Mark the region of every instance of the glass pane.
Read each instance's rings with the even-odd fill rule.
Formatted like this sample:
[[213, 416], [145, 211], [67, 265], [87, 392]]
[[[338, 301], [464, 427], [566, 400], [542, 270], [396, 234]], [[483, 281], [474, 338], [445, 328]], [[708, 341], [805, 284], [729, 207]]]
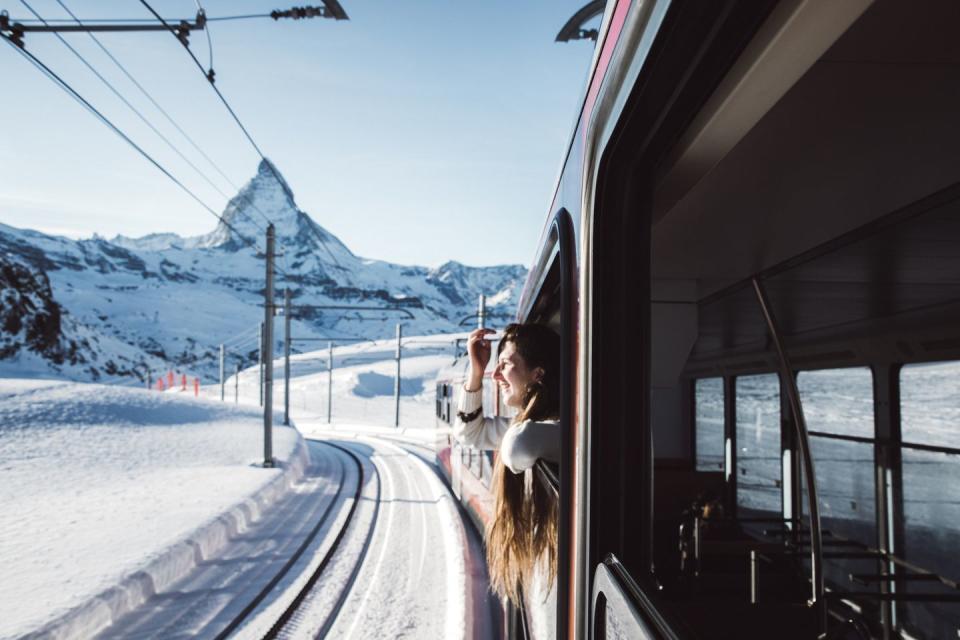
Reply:
[[[913, 564], [955, 580], [960, 579], [960, 556], [956, 553], [960, 545], [960, 455], [921, 451], [904, 448], [902, 452], [903, 467], [904, 537], [906, 559]], [[955, 637], [960, 626], [960, 603], [911, 602], [902, 607], [906, 625], [918, 637], [928, 638]], [[914, 593], [958, 594], [931, 583], [908, 584], [908, 591]]]
[[780, 486], [781, 472], [780, 397], [778, 376], [773, 374], [738, 377], [736, 381], [737, 507], [776, 514], [781, 514], [782, 499]]
[[[874, 444], [861, 443], [811, 436], [810, 443], [817, 483], [822, 530], [827, 551], [856, 550], [840, 542], [844, 540], [853, 541], [868, 547], [877, 547], [875, 499]], [[855, 584], [848, 579], [850, 574], [879, 574], [879, 566], [875, 560], [840, 558], [824, 558], [824, 575], [829, 587], [838, 590], [877, 591], [877, 583]], [[805, 482], [801, 482], [801, 511], [805, 525], [809, 525], [808, 497]]]
[[869, 368], [846, 368], [838, 369], [800, 372], [797, 381], [808, 430], [870, 438], [874, 438], [873, 397], [872, 375]]
[[905, 365], [900, 374], [901, 397], [902, 437], [905, 442], [960, 448], [960, 361], [943, 363]]
[[695, 399], [696, 467], [697, 471], [722, 471], [724, 466], [724, 398], [722, 378], [698, 379], [695, 384]]

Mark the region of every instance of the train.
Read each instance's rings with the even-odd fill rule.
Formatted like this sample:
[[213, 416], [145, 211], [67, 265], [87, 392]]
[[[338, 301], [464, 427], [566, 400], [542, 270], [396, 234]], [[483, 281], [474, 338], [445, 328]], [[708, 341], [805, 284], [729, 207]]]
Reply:
[[[536, 466], [537, 481], [551, 484], [559, 506], [557, 601], [507, 613], [513, 637], [597, 638], [956, 638], [960, 632], [960, 435], [960, 64], [960, 4], [952, 0], [608, 0], [596, 40], [593, 63], [516, 315], [517, 321], [548, 323], [562, 336], [561, 460], [557, 469]], [[490, 454], [470, 451], [441, 438], [437, 455], [455, 492], [481, 526], [488, 513]], [[437, 381], [437, 425], [449, 425], [462, 359]], [[535, 614], [551, 620], [546, 629], [525, 623]], [[487, 411], [501, 411], [492, 386]]]

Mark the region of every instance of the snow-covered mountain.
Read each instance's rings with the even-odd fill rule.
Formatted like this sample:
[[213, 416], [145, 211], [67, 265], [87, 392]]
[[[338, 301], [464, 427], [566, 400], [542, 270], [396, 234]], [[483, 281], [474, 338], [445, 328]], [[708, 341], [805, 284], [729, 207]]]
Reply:
[[[226, 206], [222, 222], [208, 235], [190, 238], [168, 233], [126, 238], [73, 240], [0, 224], [0, 374], [56, 375], [85, 381], [127, 376], [143, 379], [173, 367], [210, 378], [216, 375], [218, 345], [226, 342], [232, 365], [256, 359], [256, 329], [263, 316], [264, 262], [262, 253], [267, 219], [276, 225], [276, 301], [282, 300], [282, 290], [289, 287], [294, 306], [339, 306], [402, 307], [414, 316], [412, 320], [390, 312], [307, 308], [294, 313], [292, 335], [303, 338], [353, 337], [382, 338], [393, 334], [398, 321], [409, 335], [460, 331], [459, 320], [475, 312], [479, 294], [488, 296], [488, 316], [501, 324], [512, 318], [527, 270], [517, 265], [472, 268], [451, 261], [435, 269], [400, 265], [359, 257], [297, 207], [292, 191], [274, 167], [264, 160], [255, 175]], [[316, 348], [316, 343], [293, 343], [295, 351]], [[277, 322], [279, 341], [283, 324]]]

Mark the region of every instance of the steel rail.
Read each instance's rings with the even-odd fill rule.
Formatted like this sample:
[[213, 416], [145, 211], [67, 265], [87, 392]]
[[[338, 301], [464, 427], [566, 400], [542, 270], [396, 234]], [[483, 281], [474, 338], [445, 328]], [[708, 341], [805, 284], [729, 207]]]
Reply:
[[[352, 458], [358, 469], [359, 479], [353, 502], [348, 513], [347, 518], [321, 562], [295, 597], [263, 637], [266, 640], [272, 640], [280, 634], [300, 608], [310, 593], [340, 545], [352, 521], [361, 498], [364, 482], [363, 464], [357, 454], [348, 448], [325, 441], [327, 445], [341, 450]], [[371, 464], [377, 479], [376, 509], [364, 542], [363, 549], [331, 613], [317, 637], [324, 637], [341, 609], [354, 583], [368, 551], [379, 514], [381, 491], [381, 485], [379, 470], [371, 459]]]
[[[346, 470], [341, 458], [341, 466], [343, 470], [340, 483], [334, 496], [313, 528], [295, 552], [271, 580], [224, 629], [217, 634], [216, 639], [221, 640], [226, 638], [237, 629], [274, 589], [279, 582], [283, 579], [315, 539], [321, 528], [326, 522], [334, 506], [341, 495], [346, 477]], [[362, 486], [363, 474], [360, 468], [358, 479], [358, 487]], [[323, 444], [342, 450], [342, 448], [324, 441]], [[349, 524], [349, 517], [345, 525]]]

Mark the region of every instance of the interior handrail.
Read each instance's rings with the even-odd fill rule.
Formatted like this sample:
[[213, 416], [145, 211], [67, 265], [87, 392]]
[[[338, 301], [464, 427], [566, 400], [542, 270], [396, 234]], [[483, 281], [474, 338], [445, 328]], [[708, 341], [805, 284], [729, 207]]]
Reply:
[[809, 604], [816, 607], [820, 635], [825, 633], [827, 628], [827, 610], [825, 598], [825, 583], [823, 573], [823, 545], [816, 478], [807, 429], [798, 388], [774, 314], [762, 284], [758, 278], [754, 276], [752, 283], [779, 360], [781, 385], [785, 385], [795, 430], [799, 457], [802, 463], [807, 488], [808, 512], [811, 534], [810, 556], [811, 570], [811, 598]]

